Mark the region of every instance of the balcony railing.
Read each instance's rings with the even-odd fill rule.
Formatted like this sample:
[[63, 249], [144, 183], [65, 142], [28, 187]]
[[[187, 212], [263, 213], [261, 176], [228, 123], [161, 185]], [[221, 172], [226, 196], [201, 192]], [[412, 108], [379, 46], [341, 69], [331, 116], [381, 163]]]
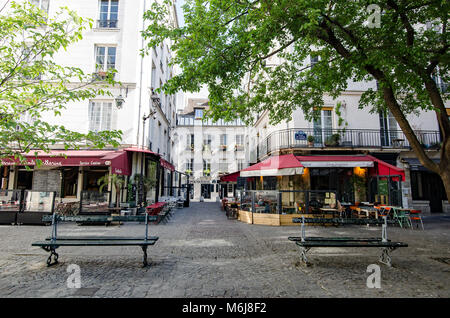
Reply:
[[235, 151], [243, 151], [244, 150], [244, 146], [241, 144], [236, 144], [235, 147]]
[[[278, 150], [293, 148], [341, 148], [367, 148], [390, 149], [410, 149], [410, 145], [404, 133], [400, 130], [348, 129], [326, 129], [304, 128], [293, 128], [289, 129], [276, 131], [267, 136], [263, 141], [259, 143], [257, 151], [259, 158]], [[417, 130], [414, 132], [425, 149], [439, 149], [441, 141], [440, 131], [433, 131]]]
[[97, 27], [100, 28], [117, 28], [118, 22], [118, 20], [97, 20]]

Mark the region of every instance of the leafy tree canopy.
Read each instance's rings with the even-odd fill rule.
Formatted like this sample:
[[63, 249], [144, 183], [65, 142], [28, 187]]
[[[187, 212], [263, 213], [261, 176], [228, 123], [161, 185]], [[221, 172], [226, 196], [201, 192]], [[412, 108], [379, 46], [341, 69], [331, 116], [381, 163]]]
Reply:
[[[310, 0], [187, 0], [183, 7], [185, 14], [185, 25], [177, 28], [168, 22], [170, 0], [153, 6], [144, 16], [150, 23], [143, 35], [149, 41], [148, 49], [168, 38], [173, 42], [172, 49], [176, 54], [172, 62], [179, 65], [182, 72], [167, 82], [163, 87], [166, 92], [187, 91], [198, 91], [203, 83], [208, 85], [211, 110], [208, 115], [215, 120], [221, 118], [229, 120], [239, 117], [250, 124], [256, 119], [255, 115], [267, 110], [272, 124], [291, 118], [293, 109], [301, 108], [307, 119], [312, 119], [324, 103], [324, 96], [338, 97], [348, 86], [349, 81], [377, 81], [378, 88], [364, 91], [358, 106], [373, 112], [390, 110], [423, 165], [442, 176], [450, 199], [450, 125], [445, 106], [449, 97], [434, 80], [440, 76], [443, 83], [449, 83], [448, 16], [450, 4], [449, 0], [356, 0], [352, 1]], [[409, 113], [417, 113], [422, 110], [435, 111], [443, 139], [440, 164], [434, 163], [425, 152], [406, 117]], [[309, 66], [310, 56], [318, 57], [318, 61], [313, 68]], [[272, 56], [281, 58], [281, 63], [269, 63]]]
[[[183, 8], [185, 12], [185, 26], [176, 29], [167, 20], [168, 6], [155, 4], [145, 15], [151, 24], [143, 35], [150, 40], [149, 47], [156, 45], [166, 38], [173, 40], [172, 48], [176, 53], [173, 63], [179, 64], [183, 72], [170, 80], [163, 88], [172, 94], [178, 90], [189, 91], [198, 91], [203, 83], [208, 85], [213, 119], [240, 117], [250, 123], [256, 114], [268, 109], [273, 123], [290, 118], [293, 109], [301, 107], [309, 116], [314, 108], [322, 106], [324, 93], [336, 97], [347, 88], [348, 81], [368, 81], [376, 79], [381, 87], [390, 86], [403, 114], [423, 109], [435, 109], [423, 82], [438, 72], [446, 83], [449, 79], [449, 60], [447, 32], [449, 1], [406, 0], [402, 1], [387, 0], [379, 1], [279, 0], [211, 0], [187, 0]], [[361, 98], [360, 107], [368, 107], [375, 112], [385, 108], [383, 90], [368, 90]], [[275, 66], [266, 62], [268, 58], [277, 54], [284, 62]], [[319, 61], [312, 70], [308, 64], [310, 55], [319, 57]]]
[[61, 125], [46, 122], [41, 115], [48, 113], [59, 117], [69, 102], [86, 100], [101, 95], [112, 96], [107, 87], [116, 84], [113, 79], [112, 72], [108, 72], [104, 80], [90, 74], [86, 74], [79, 68], [59, 65], [53, 60], [56, 54], [82, 39], [82, 34], [85, 29], [92, 26], [92, 21], [79, 17], [75, 12], [62, 7], [52, 19], [46, 13], [28, 2], [22, 4], [11, 2], [9, 8], [5, 5], [0, 11], [0, 157], [14, 157], [23, 160], [23, 154], [33, 150], [41, 150], [48, 151], [52, 145], [64, 145], [65, 149], [77, 149], [81, 147], [103, 148], [107, 145], [117, 146], [121, 136], [121, 131], [107, 131], [82, 133], [71, 131]]

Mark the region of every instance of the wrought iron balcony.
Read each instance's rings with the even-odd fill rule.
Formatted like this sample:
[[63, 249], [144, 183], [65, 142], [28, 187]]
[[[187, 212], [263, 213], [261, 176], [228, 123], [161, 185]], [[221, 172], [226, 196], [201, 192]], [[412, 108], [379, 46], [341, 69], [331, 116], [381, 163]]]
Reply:
[[[315, 149], [330, 148], [353, 149], [357, 148], [394, 149], [411, 149], [407, 139], [401, 130], [351, 129], [326, 129], [304, 128], [292, 128], [283, 130], [276, 131], [267, 136], [263, 141], [259, 143], [257, 151], [257, 157], [260, 158], [272, 152], [283, 149], [300, 148], [310, 148]], [[441, 142], [441, 136], [439, 131], [432, 131], [418, 130], [414, 132], [425, 149], [439, 149]]]
[[118, 20], [97, 20], [97, 27], [100, 28], [117, 28], [118, 22]]

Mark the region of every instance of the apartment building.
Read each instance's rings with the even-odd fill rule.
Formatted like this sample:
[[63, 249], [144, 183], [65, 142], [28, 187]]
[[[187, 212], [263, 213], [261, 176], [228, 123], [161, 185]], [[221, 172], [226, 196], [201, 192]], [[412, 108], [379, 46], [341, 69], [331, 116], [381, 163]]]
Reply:
[[[29, 0], [48, 13], [50, 17], [54, 16], [60, 7], [65, 6], [74, 11], [80, 16], [94, 20], [93, 28], [85, 30], [82, 40], [55, 55], [54, 60], [59, 65], [79, 67], [87, 74], [93, 73], [100, 78], [108, 70], [116, 70], [114, 79], [122, 84], [107, 88], [113, 97], [99, 96], [90, 100], [69, 103], [59, 118], [49, 114], [43, 114], [43, 120], [62, 125], [71, 130], [81, 132], [109, 130], [121, 130], [123, 134], [120, 148], [109, 147], [96, 151], [88, 150], [67, 152], [68, 158], [50, 158], [45, 154], [41, 154], [48, 164], [38, 169], [27, 170], [20, 166], [2, 167], [2, 185], [11, 189], [15, 188], [54, 191], [61, 200], [80, 200], [80, 191], [98, 189], [96, 182], [99, 177], [108, 173], [122, 174], [130, 178], [137, 174], [157, 173], [158, 184], [148, 199], [153, 202], [171, 186], [174, 172], [171, 134], [175, 121], [176, 97], [154, 92], [173, 76], [173, 69], [169, 64], [172, 54], [169, 40], [151, 49], [148, 55], [141, 56], [141, 50], [147, 45], [140, 33], [146, 26], [143, 15], [155, 0], [79, 0], [75, 1], [61, 0]], [[171, 14], [171, 23], [178, 25], [174, 0], [169, 7]], [[126, 200], [126, 187], [123, 191], [122, 200]], [[55, 145], [55, 154], [61, 146]]]
[[[377, 82], [349, 82], [346, 90], [337, 98], [324, 96], [325, 103], [317, 119], [310, 121], [306, 119], [301, 109], [296, 109], [293, 113], [291, 119], [274, 126], [269, 124], [268, 111], [258, 114], [258, 118], [249, 136], [250, 144], [250, 162], [254, 164], [270, 157], [286, 154], [301, 156], [306, 160], [312, 156], [323, 156], [329, 159], [314, 163], [314, 168], [309, 167], [309, 189], [314, 190], [328, 189], [337, 191], [341, 201], [355, 201], [355, 195], [349, 188], [353, 187], [351, 177], [354, 173], [347, 162], [339, 161], [333, 162], [333, 156], [370, 155], [382, 161], [404, 170], [405, 174], [403, 182], [399, 182], [395, 171], [390, 172], [393, 176], [372, 176], [366, 175], [367, 188], [359, 200], [394, 204], [421, 210], [426, 213], [433, 212], [450, 212], [450, 208], [441, 179], [438, 175], [429, 171], [421, 165], [395, 119], [390, 113], [369, 113], [367, 109], [359, 109], [358, 104], [363, 92], [370, 88], [377, 89]], [[407, 118], [426, 151], [435, 161], [439, 163], [439, 149], [441, 145], [441, 135], [435, 113], [430, 111], [422, 111], [418, 114], [409, 114]], [[275, 56], [271, 62], [275, 65], [281, 62]], [[313, 67], [316, 60], [312, 57], [308, 62]], [[450, 116], [450, 104], [446, 110]], [[295, 177], [291, 175], [290, 184]]]
[[175, 164], [178, 170], [183, 172], [190, 176], [190, 182], [193, 186], [192, 198], [197, 201], [201, 198], [214, 201], [221, 196], [227, 196], [235, 191], [235, 186], [225, 187], [218, 182], [221, 176], [244, 169], [248, 164], [247, 151], [247, 127], [238, 119], [228, 123], [222, 120], [213, 123], [211, 119], [204, 118], [204, 112], [209, 108], [207, 99], [197, 98], [188, 98], [186, 107], [177, 114], [177, 126], [175, 134], [176, 144], [174, 150], [176, 154]]

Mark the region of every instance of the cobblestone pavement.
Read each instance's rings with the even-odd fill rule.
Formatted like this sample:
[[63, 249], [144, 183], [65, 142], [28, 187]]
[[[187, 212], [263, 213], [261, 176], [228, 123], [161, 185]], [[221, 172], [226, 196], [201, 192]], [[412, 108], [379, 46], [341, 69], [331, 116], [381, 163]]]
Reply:
[[[141, 268], [142, 252], [139, 247], [62, 247], [58, 249], [60, 264], [46, 268], [47, 253], [40, 248], [31, 246], [32, 241], [41, 240], [50, 234], [51, 227], [45, 226], [0, 226], [0, 297], [274, 297], [450, 297], [450, 217], [430, 217], [425, 220], [425, 231], [389, 227], [388, 234], [389, 239], [407, 242], [410, 246], [392, 252], [393, 268], [381, 265], [381, 289], [370, 289], [366, 287], [368, 264], [377, 263], [380, 252], [378, 248], [314, 248], [308, 254], [313, 266], [305, 267], [299, 262], [299, 253], [295, 243], [288, 241], [286, 237], [300, 234], [298, 226], [275, 227], [245, 224], [235, 220], [228, 220], [218, 203], [192, 203], [191, 207], [177, 210], [169, 223], [150, 226], [150, 234], [160, 236], [159, 242], [149, 249], [150, 268]], [[144, 232], [144, 224], [129, 223], [120, 226], [82, 226], [66, 223], [59, 227], [58, 235], [136, 235]], [[307, 227], [306, 235], [327, 236], [381, 236], [381, 228], [376, 226], [346, 226], [342, 227]], [[67, 288], [68, 264], [77, 264], [81, 269], [81, 289]]]

